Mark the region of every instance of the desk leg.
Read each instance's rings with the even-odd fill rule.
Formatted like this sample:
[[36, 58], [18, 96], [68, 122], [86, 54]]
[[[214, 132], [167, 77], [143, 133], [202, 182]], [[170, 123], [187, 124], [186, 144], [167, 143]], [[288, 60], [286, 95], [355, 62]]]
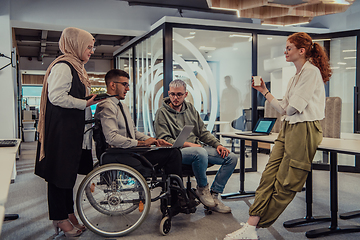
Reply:
[[233, 198], [250, 197], [255, 195], [255, 192], [253, 191], [247, 192], [244, 190], [245, 172], [245, 140], [241, 139], [240, 140], [240, 191], [235, 193], [221, 194], [221, 197], [222, 199]]
[[328, 228], [324, 228], [313, 230], [306, 232], [306, 237], [311, 238], [335, 234], [346, 233], [356, 232], [360, 232], [360, 226], [344, 226], [341, 228], [338, 227], [337, 213], [338, 211], [338, 185], [337, 187], [338, 181], [337, 174], [338, 170], [337, 161], [337, 152], [330, 152], [330, 200], [331, 220], [331, 224]]
[[283, 223], [283, 227], [289, 228], [296, 227], [300, 225], [304, 225], [316, 222], [322, 222], [329, 221], [332, 219], [328, 216], [318, 216], [316, 217], [312, 216], [312, 201], [313, 197], [312, 192], [312, 170], [308, 175], [306, 182], [306, 216], [303, 218], [296, 219], [287, 221]]

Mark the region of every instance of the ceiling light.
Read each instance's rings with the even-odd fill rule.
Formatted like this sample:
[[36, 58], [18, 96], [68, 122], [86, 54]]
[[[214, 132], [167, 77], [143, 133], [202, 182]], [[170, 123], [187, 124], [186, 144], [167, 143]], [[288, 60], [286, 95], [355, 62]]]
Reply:
[[151, 55], [150, 51], [149, 53], [146, 54]]
[[313, 39], [312, 41], [314, 42], [327, 41], [331, 41], [331, 39]]
[[197, 32], [191, 32], [188, 34], [193, 35], [197, 34], [195, 33]]
[[356, 50], [344, 50], [341, 52], [356, 52]]
[[124, 64], [125, 67], [129, 65], [125, 64]]
[[356, 57], [344, 57], [344, 59], [356, 59]]
[[231, 35], [228, 36], [231, 37], [235, 37], [248, 38], [252, 36], [247, 35], [235, 34], [231, 34]]
[[240, 13], [238, 9], [223, 8], [221, 7], [209, 7], [212, 9], [222, 10], [229, 11], [236, 11], [237, 17], [240, 18]]
[[189, 36], [184, 38], [187, 39], [187, 40], [195, 38], [195, 36]]
[[336, 64], [341, 65], [345, 65], [347, 64], [343, 62], [339, 62]]
[[325, 4], [331, 4], [346, 5], [350, 5], [349, 1], [343, 0], [323, 0], [321, 1]]
[[331, 69], [339, 69], [341, 67], [331, 67]]
[[199, 49], [202, 50], [215, 50], [216, 48], [217, 47], [212, 47], [200, 46]]
[[211, 58], [213, 56], [209, 55], [208, 54], [208, 58]]
[[267, 37], [268, 40], [272, 40], [274, 38], [270, 37]]
[[347, 70], [356, 69], [356, 67], [346, 67]]
[[261, 23], [261, 25], [266, 26], [271, 26], [282, 27], [285, 25], [279, 24], [271, 24], [265, 23]]
[[283, 25], [285, 26], [289, 26], [302, 25], [307, 24], [310, 22], [308, 21], [304, 22], [302, 22], [290, 24]]

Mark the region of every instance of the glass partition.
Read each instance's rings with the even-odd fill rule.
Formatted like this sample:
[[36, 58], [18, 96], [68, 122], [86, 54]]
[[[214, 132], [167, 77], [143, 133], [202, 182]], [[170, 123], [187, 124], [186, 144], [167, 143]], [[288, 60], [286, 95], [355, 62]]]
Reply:
[[129, 110], [133, 119], [134, 119], [134, 108], [133, 104], [134, 100], [133, 91], [133, 83], [134, 85], [133, 76], [133, 65], [132, 67], [133, 61], [133, 56], [132, 49], [129, 49], [117, 57], [117, 61], [116, 62], [117, 68], [123, 70], [128, 73], [130, 77], [129, 79], [130, 89], [127, 93], [125, 100], [123, 100], [125, 104], [129, 107]]
[[250, 88], [251, 72], [251, 64], [252, 54], [251, 50], [252, 42], [252, 35], [247, 33], [191, 29], [173, 28], [173, 71], [174, 79], [181, 79], [187, 82], [189, 95], [186, 100], [194, 104], [195, 107], [208, 125], [207, 128], [211, 131], [214, 127], [222, 131], [235, 131], [230, 126], [231, 122], [243, 115], [243, 110], [250, 108], [251, 104]]
[[161, 29], [160, 31], [139, 43], [135, 47], [135, 70], [136, 97], [135, 101], [136, 113], [136, 125], [138, 130], [153, 137], [155, 136], [153, 127], [153, 123], [155, 116], [155, 114], [163, 97], [163, 37], [163, 32]]
[[[346, 37], [344, 38], [339, 38], [331, 39], [330, 44], [330, 62], [333, 70], [333, 74], [329, 82], [329, 97], [340, 97], [342, 101], [341, 120], [341, 138], [351, 138], [354, 131], [354, 87], [356, 84], [356, 37]], [[355, 156], [349, 155], [339, 154], [338, 161], [338, 165], [355, 166]]]

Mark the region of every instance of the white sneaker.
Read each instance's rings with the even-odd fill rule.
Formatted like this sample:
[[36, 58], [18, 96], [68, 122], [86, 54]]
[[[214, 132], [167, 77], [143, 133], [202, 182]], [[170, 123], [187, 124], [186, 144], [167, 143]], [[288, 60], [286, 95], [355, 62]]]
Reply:
[[213, 198], [211, 194], [210, 193], [209, 187], [208, 183], [205, 187], [201, 187], [197, 186], [196, 190], [196, 194], [201, 202], [202, 203], [206, 206], [209, 207], [215, 207], [216, 205]]
[[212, 196], [216, 205], [215, 207], [209, 208], [213, 211], [215, 211], [221, 213], [231, 213], [231, 208], [223, 204], [223, 202], [218, 199], [218, 195], [217, 193], [213, 193]]
[[252, 226], [247, 223], [243, 226], [243, 227], [225, 236], [224, 240], [258, 240], [258, 236], [256, 228], [256, 226]]

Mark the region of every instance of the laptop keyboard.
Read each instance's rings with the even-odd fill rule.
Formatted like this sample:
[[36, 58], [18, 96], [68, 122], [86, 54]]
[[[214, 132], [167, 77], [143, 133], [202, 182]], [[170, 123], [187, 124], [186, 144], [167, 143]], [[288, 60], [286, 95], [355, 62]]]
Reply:
[[11, 147], [16, 145], [17, 144], [17, 140], [0, 140], [0, 147]]

